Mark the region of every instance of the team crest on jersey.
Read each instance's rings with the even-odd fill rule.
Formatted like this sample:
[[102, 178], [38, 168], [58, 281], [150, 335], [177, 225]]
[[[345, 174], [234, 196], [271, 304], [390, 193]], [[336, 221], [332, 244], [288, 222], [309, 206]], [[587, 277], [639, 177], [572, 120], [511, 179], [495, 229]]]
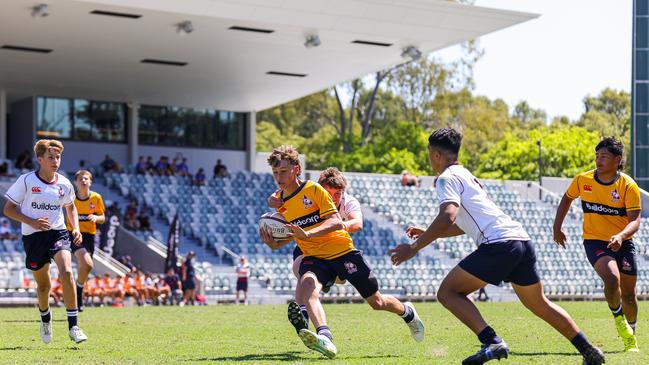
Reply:
[[585, 185], [583, 186], [584, 192], [587, 192], [592, 193], [592, 186], [590, 185]]
[[90, 209], [94, 209], [95, 207], [93, 203], [89, 203], [89, 207]]
[[64, 192], [62, 186], [58, 186], [58, 190], [59, 198], [63, 198], [64, 194]]
[[313, 204], [313, 203], [305, 194], [302, 199], [303, 205], [304, 203], [304, 208], [306, 209], [310, 208]]
[[346, 271], [347, 269], [348, 274], [352, 274], [356, 272], [357, 272], [357, 267], [354, 263], [347, 261], [344, 264]]
[[614, 202], [619, 202], [620, 200], [620, 196], [617, 190], [618, 189], [614, 189], [612, 193], [611, 194], [611, 201]]

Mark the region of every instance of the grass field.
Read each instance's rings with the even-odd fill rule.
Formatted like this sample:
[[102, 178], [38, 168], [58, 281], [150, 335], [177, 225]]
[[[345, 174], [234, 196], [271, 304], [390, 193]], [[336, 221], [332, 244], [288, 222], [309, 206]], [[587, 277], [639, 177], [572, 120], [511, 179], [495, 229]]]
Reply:
[[[410, 339], [408, 330], [400, 318], [390, 314], [374, 312], [365, 304], [329, 305], [325, 307], [339, 353], [337, 359], [329, 360], [305, 348], [287, 321], [285, 306], [231, 306], [227, 305], [200, 307], [89, 308], [80, 316], [80, 324], [90, 339], [85, 343], [76, 346], [68, 338], [64, 309], [54, 309], [54, 341], [49, 345], [42, 344], [38, 332], [38, 313], [36, 309], [0, 309], [0, 364], [206, 364], [210, 363], [241, 364], [460, 364], [462, 359], [478, 349], [477, 339], [437, 303], [415, 304], [427, 328], [426, 340], [418, 344]], [[488, 321], [509, 344], [512, 352], [509, 359], [494, 364], [581, 364], [581, 358], [570, 344], [548, 326], [528, 313], [519, 303], [487, 303], [479, 305]], [[561, 303], [578, 322], [591, 341], [607, 353], [607, 364], [649, 364], [649, 337], [643, 337], [644, 329], [642, 317], [639, 326], [641, 354], [622, 353], [622, 342], [616, 336], [611, 317], [604, 302], [586, 303]]]

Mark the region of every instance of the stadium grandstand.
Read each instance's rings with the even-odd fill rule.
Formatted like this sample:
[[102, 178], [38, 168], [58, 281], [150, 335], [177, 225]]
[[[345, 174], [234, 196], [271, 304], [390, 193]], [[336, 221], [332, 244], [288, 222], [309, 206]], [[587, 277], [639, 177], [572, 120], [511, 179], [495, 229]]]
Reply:
[[[20, 175], [39, 168], [31, 148], [38, 139], [58, 139], [65, 147], [59, 172], [71, 179], [80, 168], [92, 172], [92, 190], [103, 196], [106, 220], [96, 228], [93, 272], [87, 282], [75, 282], [85, 292], [85, 308], [65, 308], [70, 332], [80, 310], [88, 320], [89, 335], [103, 341], [56, 349], [35, 362], [88, 361], [92, 363], [177, 363], [182, 362], [307, 363], [314, 360], [285, 349], [268, 349], [296, 333], [286, 323], [286, 304], [294, 305], [297, 280], [293, 274], [292, 243], [274, 251], [259, 237], [259, 219], [269, 211], [269, 198], [278, 188], [267, 161], [270, 152], [256, 150], [257, 113], [365, 75], [416, 60], [438, 50], [534, 19], [536, 14], [468, 5], [469, 1], [425, 0], [46, 0], [38, 4], [17, 0], [0, 1], [0, 201], [17, 205], [6, 193]], [[400, 175], [343, 171], [349, 183], [346, 191], [359, 200], [363, 214], [363, 229], [351, 236], [374, 272], [381, 292], [416, 304], [427, 323], [439, 315], [430, 308], [444, 309], [436, 301], [442, 279], [477, 245], [466, 235], [437, 240], [407, 262], [394, 267], [387, 250], [397, 244], [413, 242], [405, 233], [407, 226], [427, 226], [440, 210], [433, 176], [414, 177], [413, 185]], [[572, 203], [563, 227], [569, 239], [565, 250], [553, 242], [553, 219], [570, 179], [543, 177], [543, 185], [530, 181], [485, 180], [478, 183], [503, 211], [522, 224], [533, 240], [546, 296], [557, 301], [604, 301], [604, 284], [589, 264], [581, 242], [583, 215], [579, 199]], [[35, 337], [34, 323], [23, 313], [40, 309], [41, 339], [46, 342], [45, 323], [60, 327], [62, 309], [42, 309], [23, 244], [20, 225], [0, 214], [0, 307], [31, 307], [27, 309], [4, 309], [11, 317], [3, 323]], [[443, 347], [404, 347], [400, 353], [370, 336], [377, 336], [374, 326], [362, 341], [391, 353], [337, 359], [347, 363], [440, 363], [456, 356], [454, 347], [468, 349], [465, 339]], [[635, 237], [638, 256], [637, 297], [649, 300], [649, 194], [642, 189], [642, 224]], [[350, 283], [335, 284], [320, 296], [327, 309], [356, 309], [364, 299]], [[31, 344], [6, 345], [0, 362], [21, 363], [43, 354]], [[512, 286], [506, 283], [469, 295], [472, 299], [499, 302], [518, 301]], [[243, 275], [246, 279], [246, 304], [271, 304], [261, 307], [226, 306], [199, 308], [134, 308], [152, 305], [215, 305], [239, 303], [239, 281]], [[533, 348], [513, 351], [512, 356], [576, 357], [564, 351]], [[62, 306], [63, 288], [56, 265], [51, 265], [52, 303]], [[285, 327], [281, 333], [260, 318], [280, 307]], [[366, 325], [376, 313], [363, 305], [364, 314], [351, 313], [347, 326]], [[73, 280], [85, 262], [75, 255], [72, 279], [67, 271], [66, 304], [72, 299]], [[319, 174], [302, 155], [302, 179], [317, 181]], [[411, 303], [402, 304], [405, 323], [421, 322]], [[449, 329], [443, 336], [455, 336], [453, 325], [436, 318], [435, 327]], [[509, 303], [497, 303], [501, 319], [509, 320]], [[601, 338], [590, 322], [585, 328], [598, 346]], [[639, 108], [634, 116], [646, 124], [649, 111]], [[517, 323], [534, 334], [535, 328], [525, 318]], [[511, 342], [532, 342], [527, 332]], [[187, 279], [197, 289], [193, 299], [188, 289]], [[350, 274], [356, 270], [354, 263], [343, 263]], [[591, 303], [565, 303], [589, 309]], [[648, 172], [633, 159], [635, 171]], [[51, 241], [60, 248], [61, 237]], [[314, 203], [304, 196], [305, 207]], [[90, 309], [95, 306], [127, 307]]]
[[[93, 187], [122, 212], [133, 200], [140, 211], [151, 216], [151, 229], [133, 229], [123, 220], [107, 224], [97, 259], [96, 275], [124, 276], [131, 264], [149, 272], [163, 274], [170, 228], [177, 216], [180, 223], [180, 252], [197, 251], [200, 288], [208, 303], [233, 301], [235, 278], [232, 266], [240, 255], [248, 257], [251, 265], [251, 301], [261, 303], [284, 302], [292, 295], [296, 281], [292, 274], [289, 245], [273, 253], [258, 237], [258, 217], [269, 210], [265, 199], [277, 188], [261, 153], [255, 150], [255, 111], [284, 103], [364, 73], [382, 69], [431, 52], [535, 17], [531, 14], [461, 5], [451, 2], [406, 0], [370, 5], [361, 22], [349, 15], [359, 11], [362, 1], [316, 2], [304, 7], [297, 2], [219, 1], [192, 1], [160, 4], [144, 1], [50, 1], [43, 7], [28, 7], [21, 0], [4, 1], [0, 25], [0, 157], [11, 163], [6, 175], [16, 176], [27, 166], [13, 166], [20, 156], [31, 160], [28, 150], [37, 138], [51, 137], [64, 140], [66, 149], [62, 170], [72, 173], [81, 166], [90, 169], [97, 176]], [[353, 236], [357, 247], [362, 249], [377, 273], [383, 291], [414, 300], [434, 300], [437, 286], [448, 270], [475, 247], [466, 236], [444, 240], [426, 250], [425, 255], [394, 269], [386, 256], [389, 245], [409, 241], [403, 233], [406, 225], [426, 225], [438, 212], [431, 179], [424, 177], [422, 187], [401, 186], [399, 176], [346, 173], [350, 180], [350, 192], [364, 205], [365, 229]], [[536, 244], [540, 269], [549, 297], [583, 300], [602, 299], [602, 285], [586, 261], [580, 245], [580, 210], [574, 206], [566, 223], [571, 243], [564, 251], [552, 243], [551, 227], [556, 205], [568, 181], [557, 180], [541, 189], [535, 183], [488, 181], [486, 186], [491, 198], [510, 215], [524, 224]], [[15, 228], [0, 244], [0, 303], [31, 303], [35, 293], [28, 283], [19, 231]], [[197, 186], [190, 175], [174, 176], [136, 171], [140, 156], [187, 158], [193, 172], [202, 168], [207, 174], [205, 186]], [[335, 302], [361, 300], [350, 284], [334, 286], [324, 297]], [[648, 259], [649, 226], [645, 222], [637, 236], [642, 260]], [[492, 300], [512, 299], [510, 287], [488, 288]], [[649, 296], [647, 269], [641, 269], [638, 289], [641, 297]], [[230, 173], [214, 178], [211, 173], [218, 158]], [[6, 176], [1, 185], [5, 191], [13, 180]], [[69, 27], [69, 19], [77, 20], [77, 28]], [[317, 179], [317, 172], [309, 171], [307, 177]]]
[[[107, 0], [75, 1], [54, 0], [31, 5], [19, 0], [3, 1], [0, 16], [0, 158], [9, 164], [1, 185], [5, 192], [17, 174], [36, 167], [30, 148], [38, 138], [62, 139], [66, 149], [61, 169], [69, 175], [83, 167], [95, 173], [93, 189], [102, 194], [113, 214], [102, 227], [94, 274], [122, 276], [133, 266], [158, 275], [164, 272], [170, 228], [177, 215], [180, 223], [180, 254], [197, 251], [200, 291], [207, 295], [207, 302], [232, 301], [235, 279], [232, 264], [240, 254], [250, 257], [253, 281], [251, 288], [252, 302], [285, 301], [296, 282], [288, 273], [288, 248], [272, 253], [257, 238], [257, 218], [269, 209], [263, 204], [275, 187], [263, 153], [255, 151], [255, 112], [301, 97], [354, 77], [413, 60], [434, 51], [532, 19], [534, 14], [472, 6], [446, 1], [314, 1], [304, 4], [300, 1], [204, 0], [165, 2]], [[368, 212], [364, 230], [357, 235], [357, 242], [387, 281], [382, 285], [394, 293], [434, 299], [435, 286], [454, 259], [438, 251], [395, 272], [385, 259], [388, 245], [404, 240], [402, 225], [369, 202], [370, 196], [363, 196]], [[17, 225], [0, 246], [0, 302], [8, 304], [34, 303], [34, 289], [30, 287]], [[162, 176], [136, 173], [137, 161], [148, 156], [167, 161], [185, 158], [192, 175], [201, 168], [206, 173], [205, 186], [196, 186], [188, 176]], [[147, 228], [130, 226], [123, 215], [133, 200], [139, 219], [145, 215]], [[340, 286], [330, 292], [329, 297], [356, 299], [351, 287]], [[217, 159], [228, 169], [223, 177], [211, 177]]]

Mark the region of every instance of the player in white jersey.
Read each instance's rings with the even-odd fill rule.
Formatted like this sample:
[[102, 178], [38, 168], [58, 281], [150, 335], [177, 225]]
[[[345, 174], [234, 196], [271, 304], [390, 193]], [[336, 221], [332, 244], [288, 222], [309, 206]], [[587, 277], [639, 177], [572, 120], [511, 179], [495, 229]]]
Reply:
[[440, 202], [439, 214], [427, 229], [411, 227], [407, 230], [408, 235], [415, 239], [412, 244], [401, 244], [389, 250], [394, 265], [398, 265], [416, 255], [418, 251], [437, 239], [468, 234], [479, 247], [452, 269], [440, 285], [437, 296], [441, 303], [477, 335], [482, 347], [477, 353], [465, 359], [463, 365], [482, 364], [493, 359], [507, 358], [509, 352], [508, 346], [485, 321], [475, 305], [467, 296], [489, 283], [497, 285], [503, 281], [510, 282], [522, 303], [537, 316], [547, 322], [571, 342], [583, 356], [585, 365], [601, 365], [604, 361], [604, 356], [600, 349], [592, 346], [566, 311], [551, 302], [544, 296], [543, 287], [536, 270], [536, 258], [533, 245], [521, 224], [511, 219], [489, 199], [480, 182], [469, 171], [459, 164], [458, 157], [462, 137], [460, 133], [450, 128], [443, 128], [433, 132], [429, 138], [429, 158], [432, 168], [438, 175], [435, 186]]
[[248, 263], [245, 257], [241, 256], [239, 259], [239, 264], [236, 266], [235, 271], [237, 276], [236, 291], [236, 304], [239, 304], [240, 300], [238, 299], [240, 298], [239, 293], [243, 291], [244, 303], [246, 305], [248, 305], [248, 299], [247, 295], [248, 289], [248, 282], [250, 274], [250, 268]]
[[51, 342], [52, 336], [51, 314], [49, 306], [51, 283], [49, 268], [52, 258], [57, 265], [63, 289], [63, 295], [66, 308], [70, 338], [77, 343], [84, 342], [87, 338], [77, 324], [77, 312], [76, 289], [72, 272], [71, 259], [70, 235], [66, 229], [63, 213], [63, 207], [72, 226], [71, 232], [72, 240], [75, 245], [81, 244], [82, 237], [80, 232], [77, 211], [74, 204], [75, 196], [72, 185], [69, 180], [57, 172], [61, 162], [62, 143], [56, 140], [39, 140], [33, 147], [40, 166], [38, 170], [21, 175], [5, 194], [7, 201], [4, 207], [4, 215], [22, 223], [22, 234], [26, 257], [26, 267], [32, 271], [37, 285], [38, 306], [41, 313], [41, 323], [40, 328], [41, 338], [46, 344]]

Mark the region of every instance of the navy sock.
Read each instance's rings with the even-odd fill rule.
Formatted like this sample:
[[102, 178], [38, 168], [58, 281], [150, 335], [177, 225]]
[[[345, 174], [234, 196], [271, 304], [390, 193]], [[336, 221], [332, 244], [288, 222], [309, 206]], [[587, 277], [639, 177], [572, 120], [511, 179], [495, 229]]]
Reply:
[[586, 351], [592, 347], [585, 335], [584, 336], [583, 332], [579, 332], [571, 341], [571, 342], [576, 349], [583, 355]]
[[493, 328], [489, 326], [488, 326], [478, 334], [478, 338], [481, 343], [486, 344], [496, 344], [502, 342], [502, 341], [497, 335]]
[[614, 317], [622, 316], [623, 314], [622, 307], [621, 303], [617, 309], [609, 307]]
[[409, 306], [408, 305], [404, 305], [405, 310], [403, 314], [401, 316], [404, 320], [406, 323], [410, 323], [414, 318], [414, 313], [413, 309]]
[[319, 326], [316, 331], [318, 335], [321, 335], [326, 337], [333, 341], [333, 337], [328, 326], [324, 325], [323, 326]]
[[41, 319], [42, 322], [47, 323], [51, 321], [51, 313], [49, 305], [48, 308], [44, 311], [39, 308]]
[[304, 317], [308, 325], [309, 319], [309, 315], [307, 309], [305, 305], [299, 305], [300, 311]]
[[68, 309], [66, 310], [67, 316], [69, 329], [70, 329], [74, 326], [77, 326], [78, 312], [78, 310], [76, 309]]
[[84, 286], [83, 285], [79, 285], [78, 281], [76, 284], [77, 294], [77, 306], [83, 306], [83, 290]]

